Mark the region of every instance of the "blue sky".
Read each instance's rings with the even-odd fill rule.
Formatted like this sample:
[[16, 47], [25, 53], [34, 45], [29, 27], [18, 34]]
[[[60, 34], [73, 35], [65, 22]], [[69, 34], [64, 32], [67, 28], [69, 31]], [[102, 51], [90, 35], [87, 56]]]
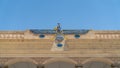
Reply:
[[85, 29], [102, 30], [120, 30], [120, 0], [0, 0], [0, 30], [18, 30], [35, 29], [52, 29], [56, 26], [58, 22], [61, 23], [63, 29]]

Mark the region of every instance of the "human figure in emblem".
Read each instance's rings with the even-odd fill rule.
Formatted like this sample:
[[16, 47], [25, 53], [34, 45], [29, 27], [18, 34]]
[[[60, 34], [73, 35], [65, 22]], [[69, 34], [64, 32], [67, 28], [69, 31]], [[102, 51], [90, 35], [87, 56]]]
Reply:
[[59, 32], [61, 32], [61, 27], [59, 22], [58, 24], [57, 28], [57, 32], [61, 33]]
[[55, 29], [57, 33], [61, 33], [62, 32], [61, 27], [59, 22], [58, 25]]

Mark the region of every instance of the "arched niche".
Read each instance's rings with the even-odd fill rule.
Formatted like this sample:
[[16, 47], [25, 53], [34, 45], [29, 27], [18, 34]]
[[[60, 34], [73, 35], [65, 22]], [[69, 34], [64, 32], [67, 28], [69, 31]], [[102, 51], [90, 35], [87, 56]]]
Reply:
[[103, 62], [97, 61], [90, 61], [92, 62], [85, 63], [83, 66], [83, 68], [111, 68], [111, 65], [108, 64]]
[[75, 64], [67, 62], [61, 61], [57, 61], [55, 62], [54, 62], [47, 64], [44, 65], [44, 68], [75, 68]]
[[32, 63], [37, 65], [38, 64], [35, 60], [28, 58], [18, 58], [14, 59], [8, 60], [9, 61], [5, 63], [5, 66], [9, 66], [13, 64], [21, 62], [25, 62]]
[[29, 62], [19, 62], [12, 64], [7, 67], [9, 68], [37, 68], [37, 65], [33, 63]]
[[80, 64], [84, 64], [92, 61], [92, 62], [99, 61], [97, 62], [102, 62], [110, 65], [115, 63], [111, 60], [107, 58], [91, 58], [87, 59]]
[[68, 58], [52, 58], [48, 60], [44, 62], [43, 61], [44, 67], [45, 68], [75, 68], [75, 65], [78, 63], [72, 59]]
[[65, 62], [74, 64], [78, 64], [77, 63], [75, 60], [68, 58], [51, 58], [42, 63], [43, 64], [48, 64], [56, 62], [60, 61], [58, 62]]
[[113, 61], [109, 60], [111, 59], [103, 58], [92, 58], [88, 59], [83, 62], [82, 61], [83, 68], [111, 68], [111, 64], [113, 64]]

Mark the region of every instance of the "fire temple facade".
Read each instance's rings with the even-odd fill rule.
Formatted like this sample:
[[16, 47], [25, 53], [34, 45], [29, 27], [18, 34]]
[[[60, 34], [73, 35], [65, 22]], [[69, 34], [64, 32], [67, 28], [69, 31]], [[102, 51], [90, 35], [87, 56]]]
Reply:
[[84, 30], [58, 30], [60, 29], [54, 30], [48, 30], [30, 29], [32, 30], [20, 31], [0, 31], [0, 68], [120, 68], [120, 31], [106, 31]]

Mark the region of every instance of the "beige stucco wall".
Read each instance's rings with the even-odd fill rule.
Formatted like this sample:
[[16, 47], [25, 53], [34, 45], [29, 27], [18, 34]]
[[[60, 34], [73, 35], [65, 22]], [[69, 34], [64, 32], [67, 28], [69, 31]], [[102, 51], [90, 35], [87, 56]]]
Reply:
[[[74, 36], [74, 34], [67, 34], [63, 36], [66, 38], [65, 43], [68, 49], [64, 51], [51, 51], [51, 49], [53, 45], [54, 40], [56, 35], [54, 34], [45, 34], [45, 38], [41, 39], [40, 37], [39, 39], [39, 35], [36, 35], [32, 33], [28, 30], [26, 31], [13, 32], [11, 31], [7, 32], [7, 31], [0, 32], [0, 57], [120, 57], [120, 31], [94, 31], [92, 30], [90, 31], [86, 34], [82, 34], [80, 38], [78, 39], [77, 40]], [[107, 35], [109, 36], [106, 37], [106, 35]], [[13, 36], [16, 35], [15, 37]], [[105, 36], [103, 36], [104, 34]]]

